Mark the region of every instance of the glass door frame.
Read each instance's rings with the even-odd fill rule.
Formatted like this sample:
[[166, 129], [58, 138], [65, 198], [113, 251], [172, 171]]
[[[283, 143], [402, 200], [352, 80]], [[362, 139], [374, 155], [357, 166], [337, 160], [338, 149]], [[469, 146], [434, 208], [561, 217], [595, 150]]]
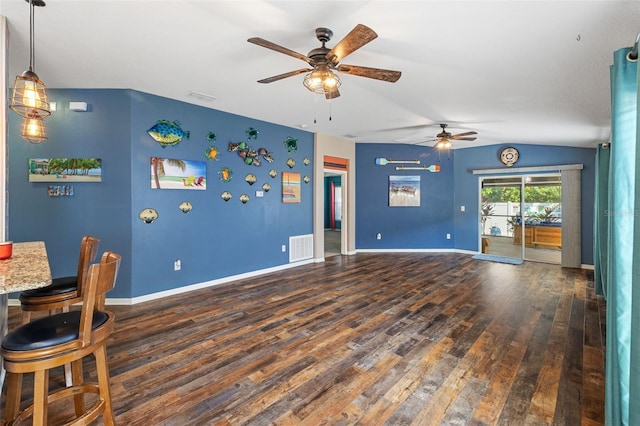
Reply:
[[[525, 189], [530, 183], [533, 178], [548, 178], [550, 177], [559, 179], [560, 194], [562, 198], [562, 175], [558, 172], [541, 171], [537, 173], [486, 175], [479, 176], [478, 186], [480, 219], [479, 224], [479, 240], [478, 247], [482, 248], [483, 243], [482, 238], [485, 236], [483, 226], [483, 200], [482, 191], [485, 180], [505, 181], [510, 180], [513, 184], [515, 180], [520, 180], [520, 197], [519, 210], [520, 234], [520, 255], [519, 259], [526, 260], [536, 260], [530, 259], [527, 255], [527, 247], [526, 242], [527, 226], [531, 226], [531, 222], [535, 222], [527, 214], [526, 208], [527, 204], [526, 193]], [[560, 199], [559, 204], [562, 210], [562, 202]], [[552, 261], [552, 263], [556, 263], [560, 264], [561, 262]], [[509, 254], [504, 257], [514, 257]], [[515, 235], [515, 222], [513, 225]]]
[[[503, 175], [487, 175], [479, 176], [478, 184], [479, 204], [480, 217], [479, 228], [479, 247], [482, 247], [483, 230], [482, 217], [482, 206], [483, 202], [482, 197], [483, 182], [490, 179], [499, 180], [513, 180], [518, 179], [520, 182], [520, 189], [519, 212], [521, 218], [524, 207], [524, 187], [525, 175], [521, 174], [511, 174], [507, 175], [501, 174]], [[520, 256], [516, 257], [509, 255], [503, 255], [501, 256], [524, 260], [525, 254], [525, 226], [524, 222], [520, 228], [521, 235], [520, 236]], [[514, 225], [514, 235], [515, 233], [515, 223]]]

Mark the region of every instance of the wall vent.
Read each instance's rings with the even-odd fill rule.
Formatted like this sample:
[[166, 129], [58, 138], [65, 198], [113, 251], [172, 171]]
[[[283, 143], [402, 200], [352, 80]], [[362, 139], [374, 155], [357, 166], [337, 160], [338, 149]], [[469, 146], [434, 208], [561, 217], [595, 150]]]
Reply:
[[304, 260], [313, 258], [313, 234], [307, 234], [309, 235], [289, 236], [289, 263]]

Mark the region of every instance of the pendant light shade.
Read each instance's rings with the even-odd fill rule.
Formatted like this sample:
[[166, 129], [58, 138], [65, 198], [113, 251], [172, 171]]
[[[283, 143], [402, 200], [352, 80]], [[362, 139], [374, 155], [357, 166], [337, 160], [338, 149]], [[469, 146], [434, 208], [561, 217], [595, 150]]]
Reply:
[[46, 130], [43, 119], [51, 114], [48, 100], [46, 92], [46, 87], [33, 70], [34, 58], [34, 6], [42, 7], [46, 5], [43, 0], [26, 0], [29, 4], [30, 9], [29, 66], [28, 70], [17, 76], [15, 81], [9, 108], [18, 114], [24, 117], [21, 130], [21, 137], [31, 143], [37, 144], [47, 140]]
[[36, 115], [43, 118], [51, 114], [46, 92], [46, 88], [44, 84], [38, 77], [36, 73], [31, 68], [16, 77], [12, 96], [11, 100], [10, 109], [24, 117]]
[[21, 137], [25, 140], [33, 144], [38, 144], [43, 142], [47, 140], [46, 129], [43, 118], [34, 114], [32, 115], [27, 115], [24, 119], [22, 125], [21, 133]]

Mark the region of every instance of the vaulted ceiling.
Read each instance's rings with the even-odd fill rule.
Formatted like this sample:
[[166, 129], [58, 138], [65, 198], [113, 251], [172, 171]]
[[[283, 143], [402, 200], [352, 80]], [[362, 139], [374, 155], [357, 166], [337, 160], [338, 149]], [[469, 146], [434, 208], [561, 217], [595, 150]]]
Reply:
[[[640, 28], [640, 1], [284, 1], [47, 0], [47, 6], [35, 8], [35, 71], [50, 88], [129, 88], [292, 127], [346, 137], [361, 142], [421, 143], [432, 139], [440, 130], [439, 123], [448, 123], [450, 133], [478, 131], [476, 142], [455, 142], [455, 148], [485, 144], [522, 143], [591, 147], [610, 138], [610, 101], [609, 68], [614, 50], [634, 45]], [[328, 27], [334, 34], [326, 47], [332, 47], [359, 23], [372, 28], [379, 36], [347, 57], [341, 63], [402, 71], [402, 77], [395, 83], [342, 74], [341, 97], [330, 101], [305, 89], [302, 74], [262, 85], [257, 80], [306, 67], [302, 60], [246, 42], [249, 37], [259, 37], [305, 55], [321, 45], [314, 34], [317, 27]], [[25, 0], [0, 0], [0, 14], [7, 17], [9, 32], [8, 81], [28, 67], [29, 7]]]

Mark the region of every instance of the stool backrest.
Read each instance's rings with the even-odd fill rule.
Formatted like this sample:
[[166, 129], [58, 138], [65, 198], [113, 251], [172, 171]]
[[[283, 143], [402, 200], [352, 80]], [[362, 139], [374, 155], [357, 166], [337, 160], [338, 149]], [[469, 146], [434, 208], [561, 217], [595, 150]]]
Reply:
[[100, 239], [86, 235], [82, 239], [81, 244], [78, 265], [77, 277], [78, 287], [78, 297], [82, 296], [82, 289], [84, 280], [88, 270], [89, 264], [94, 261], [98, 250]]
[[82, 284], [83, 290], [83, 300], [80, 324], [80, 334], [79, 338], [83, 342], [82, 346], [85, 347], [91, 343], [91, 337], [92, 325], [94, 310], [103, 311], [105, 307], [105, 303], [106, 293], [114, 288], [121, 260], [121, 256], [113, 252], [107, 251], [102, 256], [100, 263], [96, 263], [91, 265], [88, 270], [88, 275]]

